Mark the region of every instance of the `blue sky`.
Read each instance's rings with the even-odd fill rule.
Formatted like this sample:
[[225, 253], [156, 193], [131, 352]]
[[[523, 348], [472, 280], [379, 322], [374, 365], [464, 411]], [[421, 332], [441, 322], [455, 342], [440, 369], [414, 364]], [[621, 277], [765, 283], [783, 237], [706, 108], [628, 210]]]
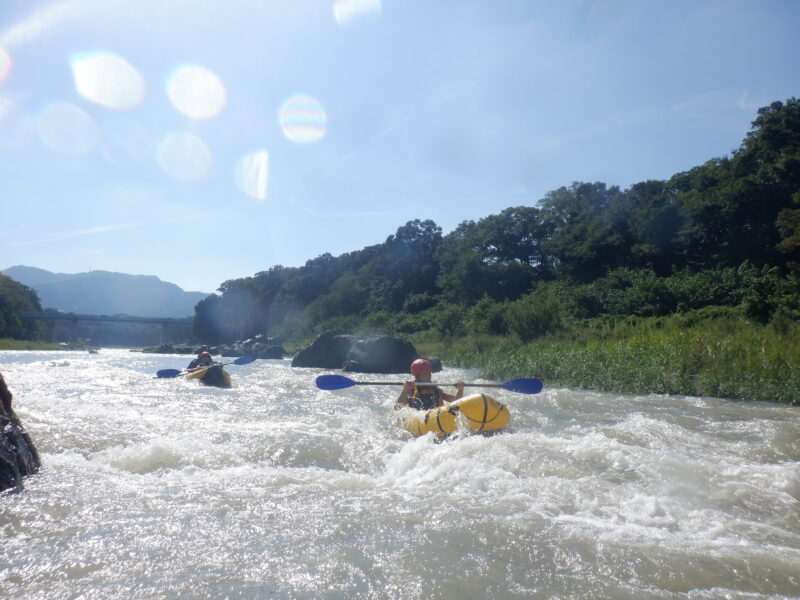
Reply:
[[533, 205], [549, 191], [576, 181], [600, 181], [624, 188], [640, 180], [663, 179], [736, 149], [760, 107], [800, 93], [800, 2], [789, 0], [695, 0], [662, 2], [627, 0], [121, 0], [4, 0], [0, 9], [0, 269], [21, 263], [67, 274], [97, 269], [157, 276], [191, 291], [212, 292], [226, 279], [250, 276], [274, 265], [298, 266], [326, 251], [336, 255], [381, 242], [412, 218], [432, 219], [447, 233], [466, 218], [476, 220], [511, 206]]

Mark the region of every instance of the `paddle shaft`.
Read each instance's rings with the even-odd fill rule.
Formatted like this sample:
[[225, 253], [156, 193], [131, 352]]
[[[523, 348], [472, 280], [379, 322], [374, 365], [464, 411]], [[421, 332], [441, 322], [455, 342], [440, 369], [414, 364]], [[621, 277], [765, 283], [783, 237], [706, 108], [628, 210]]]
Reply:
[[[358, 381], [339, 375], [319, 375], [315, 380], [318, 388], [325, 390], [339, 390], [358, 385], [401, 386], [411, 383], [417, 387], [455, 386], [455, 383], [443, 383], [412, 381]], [[531, 394], [539, 393], [542, 389], [542, 383], [538, 379], [530, 378], [521, 378], [499, 383], [465, 383], [464, 387], [485, 387], [500, 388], [518, 393]]]
[[[405, 385], [406, 382], [379, 382], [359, 381], [354, 383], [357, 385], [379, 385], [388, 386]], [[443, 386], [455, 386], [455, 383], [416, 382], [415, 382], [414, 385], [420, 387]], [[464, 387], [502, 387], [502, 384], [490, 383], [463, 383]]]
[[256, 360], [254, 357], [246, 355], [236, 359], [234, 361], [222, 363], [214, 363], [210, 365], [199, 365], [191, 369], [177, 370], [179, 369], [165, 369], [158, 371], [156, 377], [159, 378], [174, 378], [203, 370], [208, 370], [212, 368], [225, 366], [233, 364], [238, 365], [243, 365], [248, 364]]

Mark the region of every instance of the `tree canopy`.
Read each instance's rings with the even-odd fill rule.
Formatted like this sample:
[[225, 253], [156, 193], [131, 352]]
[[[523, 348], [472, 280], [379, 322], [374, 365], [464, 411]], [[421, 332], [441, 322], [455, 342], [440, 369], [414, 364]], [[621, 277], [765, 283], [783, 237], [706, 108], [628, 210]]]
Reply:
[[589, 317], [605, 314], [657, 314], [717, 304], [746, 304], [753, 315], [764, 319], [777, 310], [799, 317], [797, 274], [800, 270], [800, 102], [794, 98], [760, 109], [741, 145], [729, 156], [719, 157], [663, 181], [647, 180], [623, 189], [600, 182], [576, 182], [550, 192], [529, 206], [511, 207], [476, 221], [464, 221], [447, 235], [431, 220], [413, 220], [401, 226], [382, 243], [336, 257], [326, 253], [299, 267], [274, 266], [251, 277], [226, 281], [219, 292], [196, 305], [195, 332], [203, 341], [216, 342], [262, 333], [298, 340], [325, 329], [346, 330], [365, 326], [404, 334], [429, 329], [452, 334], [467, 330], [508, 332], [516, 326], [521, 337], [532, 337], [557, 327], [564, 317]]

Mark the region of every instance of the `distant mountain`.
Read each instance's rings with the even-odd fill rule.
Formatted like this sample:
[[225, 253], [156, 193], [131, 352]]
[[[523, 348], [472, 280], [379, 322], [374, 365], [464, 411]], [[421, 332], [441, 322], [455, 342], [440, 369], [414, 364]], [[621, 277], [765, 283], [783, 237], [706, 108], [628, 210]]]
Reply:
[[194, 316], [194, 306], [210, 294], [183, 291], [178, 285], [161, 281], [157, 276], [132, 275], [99, 270], [74, 274], [55, 273], [34, 267], [22, 266], [13, 266], [1, 272], [36, 291], [43, 307], [84, 314], [123, 314], [135, 316], [180, 318]]

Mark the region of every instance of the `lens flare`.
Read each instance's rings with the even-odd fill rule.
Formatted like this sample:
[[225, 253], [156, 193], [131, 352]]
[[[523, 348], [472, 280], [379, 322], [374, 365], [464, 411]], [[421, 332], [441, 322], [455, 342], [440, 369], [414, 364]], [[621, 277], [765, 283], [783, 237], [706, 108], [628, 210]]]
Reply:
[[318, 101], [308, 95], [295, 95], [286, 100], [279, 110], [279, 122], [286, 138], [297, 144], [308, 144], [320, 141], [326, 133], [327, 116], [323, 107]]
[[76, 106], [65, 103], [59, 103], [45, 107], [38, 116], [37, 121], [38, 132], [43, 142], [52, 149], [63, 154], [73, 156], [81, 156], [87, 154], [93, 150], [98, 140], [98, 136], [95, 124], [91, 117], [85, 112]]
[[178, 111], [191, 118], [199, 120], [211, 118], [220, 113], [226, 103], [226, 90], [221, 80], [213, 73], [204, 67], [195, 65], [186, 65], [178, 68], [171, 76], [167, 83], [167, 92], [170, 99]]
[[382, 13], [380, 0], [336, 0], [333, 10], [335, 18], [339, 26], [346, 26], [358, 19], [375, 15]]
[[246, 194], [261, 201], [265, 201], [267, 197], [267, 192], [269, 169], [269, 154], [265, 151], [258, 151], [245, 156], [239, 161], [236, 170], [236, 182], [240, 189]]
[[207, 145], [199, 138], [189, 133], [178, 133], [167, 136], [158, 146], [158, 161], [164, 171], [174, 178], [185, 181], [196, 181], [204, 178], [208, 172], [211, 162], [211, 152]]
[[76, 87], [79, 94], [90, 101], [105, 107], [118, 110], [129, 109], [139, 104], [144, 96], [145, 86], [143, 78], [135, 68], [122, 58], [113, 54], [101, 52], [74, 55], [70, 60]]
[[103, 154], [108, 161], [121, 167], [138, 166], [146, 164], [153, 160], [155, 141], [151, 135], [144, 127], [134, 120], [122, 118], [109, 121], [102, 125], [103, 143], [101, 149]]
[[33, 118], [23, 111], [14, 103], [4, 98], [0, 97], [0, 150], [20, 150], [26, 147], [31, 143], [35, 136], [35, 124]]
[[13, 65], [12, 59], [10, 55], [4, 48], [0, 47], [0, 84], [2, 84], [9, 74]]

